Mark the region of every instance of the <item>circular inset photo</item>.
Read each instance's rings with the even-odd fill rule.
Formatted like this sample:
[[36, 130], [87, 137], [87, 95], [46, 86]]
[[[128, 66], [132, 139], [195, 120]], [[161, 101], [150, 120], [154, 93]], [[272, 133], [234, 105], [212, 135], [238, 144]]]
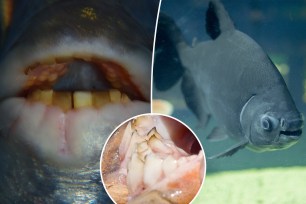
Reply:
[[157, 114], [143, 114], [128, 120], [120, 125], [110, 136], [104, 146], [101, 157], [101, 175], [104, 187], [111, 198], [116, 204], [130, 203], [134, 204], [139, 203], [190, 203], [195, 197], [199, 191], [204, 180], [206, 169], [206, 162], [203, 148], [194, 133], [184, 124], [178, 120], [168, 116]]

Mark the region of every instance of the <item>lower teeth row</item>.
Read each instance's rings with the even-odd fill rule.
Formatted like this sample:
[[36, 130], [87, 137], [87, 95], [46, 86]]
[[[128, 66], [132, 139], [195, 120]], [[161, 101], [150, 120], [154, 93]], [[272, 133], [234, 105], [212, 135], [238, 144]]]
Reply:
[[64, 92], [59, 92], [51, 90], [36, 90], [27, 95], [27, 99], [32, 102], [40, 102], [46, 105], [52, 105], [60, 107], [63, 111], [67, 111], [73, 109], [84, 108], [89, 107], [100, 108], [108, 104], [113, 103], [126, 103], [130, 101], [129, 97], [125, 94], [119, 91], [114, 89], [109, 91], [86, 91]]

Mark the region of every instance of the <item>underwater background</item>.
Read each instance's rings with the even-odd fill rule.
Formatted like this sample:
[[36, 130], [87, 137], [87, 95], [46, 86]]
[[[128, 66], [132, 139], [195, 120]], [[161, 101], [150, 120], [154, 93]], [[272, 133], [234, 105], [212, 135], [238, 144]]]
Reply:
[[[193, 203], [223, 203], [234, 204], [245, 203], [252, 204], [289, 203], [302, 204], [306, 203], [306, 130], [304, 125], [302, 137], [297, 144], [285, 150], [259, 153], [244, 149], [229, 157], [211, 160], [207, 159], [207, 175], [201, 192]], [[271, 58], [283, 76], [299, 111], [306, 117], [306, 0], [223, 0], [222, 2], [237, 29], [247, 34], [257, 42]], [[205, 30], [205, 14], [208, 4], [208, 0], [162, 0], [160, 11], [172, 17], [180, 28], [189, 44], [210, 39]], [[235, 141], [230, 139], [220, 142], [210, 142], [204, 138], [211, 132], [214, 124], [212, 123], [206, 128], [201, 128], [195, 117], [186, 107], [180, 88], [180, 81], [169, 90], [162, 92], [155, 89], [153, 84], [153, 99], [163, 99], [171, 103], [174, 107], [173, 116], [183, 121], [194, 131], [201, 141], [207, 157], [214, 155], [223, 151], [233, 145]], [[154, 78], [159, 79], [153, 71]]]

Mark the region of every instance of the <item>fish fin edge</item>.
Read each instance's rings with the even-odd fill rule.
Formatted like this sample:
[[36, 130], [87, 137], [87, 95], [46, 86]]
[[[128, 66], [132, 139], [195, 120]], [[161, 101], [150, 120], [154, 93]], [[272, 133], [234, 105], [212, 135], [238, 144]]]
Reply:
[[221, 33], [226, 31], [235, 29], [234, 25], [227, 12], [222, 4], [219, 0], [211, 0], [209, 3], [208, 8], [206, 12], [206, 31], [209, 36], [214, 40], [219, 37]]
[[234, 154], [238, 151], [244, 148], [245, 148], [245, 146], [249, 143], [245, 141], [239, 143], [234, 145], [225, 151], [215, 155], [208, 157], [208, 159], [217, 159], [219, 158], [232, 156]]
[[216, 126], [206, 138], [208, 141], [212, 142], [216, 142], [224, 140], [228, 138], [228, 135], [225, 133], [224, 129], [217, 127]]

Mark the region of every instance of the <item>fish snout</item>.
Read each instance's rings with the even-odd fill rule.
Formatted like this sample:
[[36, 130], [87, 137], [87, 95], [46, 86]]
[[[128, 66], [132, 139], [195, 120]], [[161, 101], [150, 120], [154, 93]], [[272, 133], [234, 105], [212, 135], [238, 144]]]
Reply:
[[280, 120], [280, 127], [282, 131], [295, 131], [301, 129], [302, 129], [304, 122], [304, 118], [303, 114], [299, 114], [298, 116], [289, 118], [282, 117]]
[[302, 133], [302, 130], [304, 122], [304, 118], [302, 114], [297, 115], [299, 116], [288, 118], [282, 117], [280, 120], [280, 134], [281, 136], [291, 140], [298, 140]]

